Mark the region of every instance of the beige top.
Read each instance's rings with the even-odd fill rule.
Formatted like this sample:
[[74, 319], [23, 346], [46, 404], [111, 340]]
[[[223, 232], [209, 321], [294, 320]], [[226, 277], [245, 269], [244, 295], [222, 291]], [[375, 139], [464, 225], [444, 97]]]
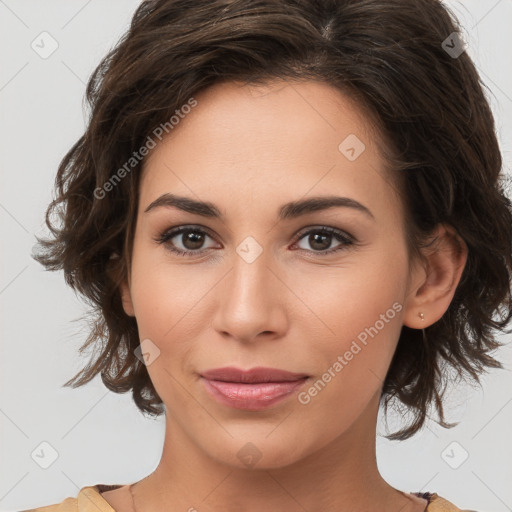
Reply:
[[[123, 486], [121, 485], [116, 485], [96, 484], [96, 485], [84, 487], [80, 490], [76, 498], [66, 498], [60, 503], [22, 511], [19, 512], [116, 512], [108, 502], [103, 498], [101, 493], [110, 490]], [[435, 493], [413, 493], [417, 496], [427, 499], [429, 502], [425, 512], [474, 512], [460, 509], [450, 502]]]

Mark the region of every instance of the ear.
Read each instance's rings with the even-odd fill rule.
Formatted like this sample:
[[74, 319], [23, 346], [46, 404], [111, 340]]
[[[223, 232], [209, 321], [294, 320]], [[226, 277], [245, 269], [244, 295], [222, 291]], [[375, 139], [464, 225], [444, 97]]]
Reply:
[[130, 286], [126, 280], [119, 285], [121, 297], [123, 308], [125, 312], [128, 316], [135, 316], [133, 304], [131, 297]]
[[[129, 278], [124, 278], [119, 286], [119, 290], [121, 297], [123, 308], [125, 312], [128, 316], [135, 316], [134, 309], [131, 297]], [[115, 267], [117, 277], [118, 276], [122, 275], [118, 265], [114, 267], [112, 264], [109, 268], [109, 272], [113, 272]], [[119, 260], [119, 254], [114, 252], [110, 256], [110, 262], [113, 263], [112, 260]], [[116, 279], [113, 275], [113, 279]]]
[[467, 260], [467, 246], [451, 225], [439, 224], [433, 232], [433, 241], [426, 247], [421, 249], [424, 259], [424, 264], [415, 263], [409, 286], [403, 319], [404, 325], [416, 329], [421, 329], [433, 324], [441, 318], [448, 308], [452, 300], [458, 285]]

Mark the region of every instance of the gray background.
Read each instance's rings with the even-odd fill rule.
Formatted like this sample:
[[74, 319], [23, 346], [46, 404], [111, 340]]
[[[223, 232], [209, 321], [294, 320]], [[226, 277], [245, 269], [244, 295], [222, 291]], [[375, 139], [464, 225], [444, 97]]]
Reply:
[[[154, 420], [144, 418], [133, 405], [130, 394], [117, 395], [106, 390], [98, 377], [91, 384], [75, 390], [61, 387], [86, 361], [78, 358], [78, 349], [86, 336], [86, 324], [77, 320], [87, 309], [65, 284], [62, 273], [48, 273], [30, 257], [36, 234], [43, 235], [44, 210], [51, 199], [54, 176], [61, 158], [84, 130], [86, 115], [82, 105], [86, 81], [96, 65], [124, 31], [138, 2], [133, 0], [45, 1], [0, 0], [0, 62], [1, 156], [0, 220], [1, 238], [0, 297], [1, 316], [0, 393], [0, 511], [10, 511], [59, 502], [69, 496], [75, 497], [81, 487], [98, 483], [126, 483], [145, 477], [158, 465], [164, 433], [164, 417]], [[512, 407], [511, 343], [495, 354], [506, 365], [506, 371], [494, 371], [483, 378], [483, 390], [463, 385], [453, 389], [447, 400], [447, 420], [460, 421], [459, 426], [447, 431], [432, 423], [412, 439], [398, 444], [378, 436], [377, 453], [380, 471], [390, 484], [405, 491], [435, 491], [461, 507], [490, 512], [512, 511], [512, 441], [511, 437]], [[510, 52], [512, 45], [512, 0], [447, 1], [465, 27], [467, 49], [492, 93], [488, 95], [496, 118], [506, 169], [510, 173], [512, 130], [512, 70]], [[46, 30], [59, 45], [54, 53], [44, 60], [31, 46], [33, 40], [43, 50], [40, 34]], [[39, 465], [50, 462], [52, 450], [42, 443], [49, 443], [59, 456], [46, 470]], [[387, 433], [381, 412], [378, 429], [380, 433]], [[51, 40], [46, 38], [43, 49], [50, 49]], [[398, 424], [390, 415], [389, 429]], [[466, 452], [470, 455], [461, 465]]]

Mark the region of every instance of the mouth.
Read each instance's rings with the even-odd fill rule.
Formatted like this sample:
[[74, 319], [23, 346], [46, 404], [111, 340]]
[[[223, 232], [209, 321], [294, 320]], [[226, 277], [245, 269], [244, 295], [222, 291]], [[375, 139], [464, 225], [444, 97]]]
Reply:
[[205, 371], [200, 374], [201, 380], [210, 396], [220, 403], [233, 408], [256, 411], [264, 409], [291, 396], [296, 391], [309, 379], [309, 375], [301, 373], [294, 373], [283, 370], [270, 368], [255, 368], [247, 371], [229, 367]]
[[297, 381], [310, 375], [302, 373], [295, 373], [280, 369], [264, 367], [256, 367], [249, 370], [245, 370], [232, 367], [225, 367], [223, 368], [213, 369], [202, 372], [200, 375], [207, 379], [227, 382], [246, 383], [288, 382]]

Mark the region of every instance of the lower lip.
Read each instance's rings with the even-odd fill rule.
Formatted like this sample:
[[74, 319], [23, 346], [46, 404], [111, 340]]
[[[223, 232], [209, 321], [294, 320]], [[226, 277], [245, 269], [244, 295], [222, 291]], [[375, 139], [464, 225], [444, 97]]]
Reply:
[[220, 403], [237, 409], [252, 410], [262, 410], [288, 397], [295, 391], [305, 384], [307, 377], [296, 381], [282, 382], [254, 383], [255, 384], [227, 382], [212, 380], [201, 377], [209, 394]]

